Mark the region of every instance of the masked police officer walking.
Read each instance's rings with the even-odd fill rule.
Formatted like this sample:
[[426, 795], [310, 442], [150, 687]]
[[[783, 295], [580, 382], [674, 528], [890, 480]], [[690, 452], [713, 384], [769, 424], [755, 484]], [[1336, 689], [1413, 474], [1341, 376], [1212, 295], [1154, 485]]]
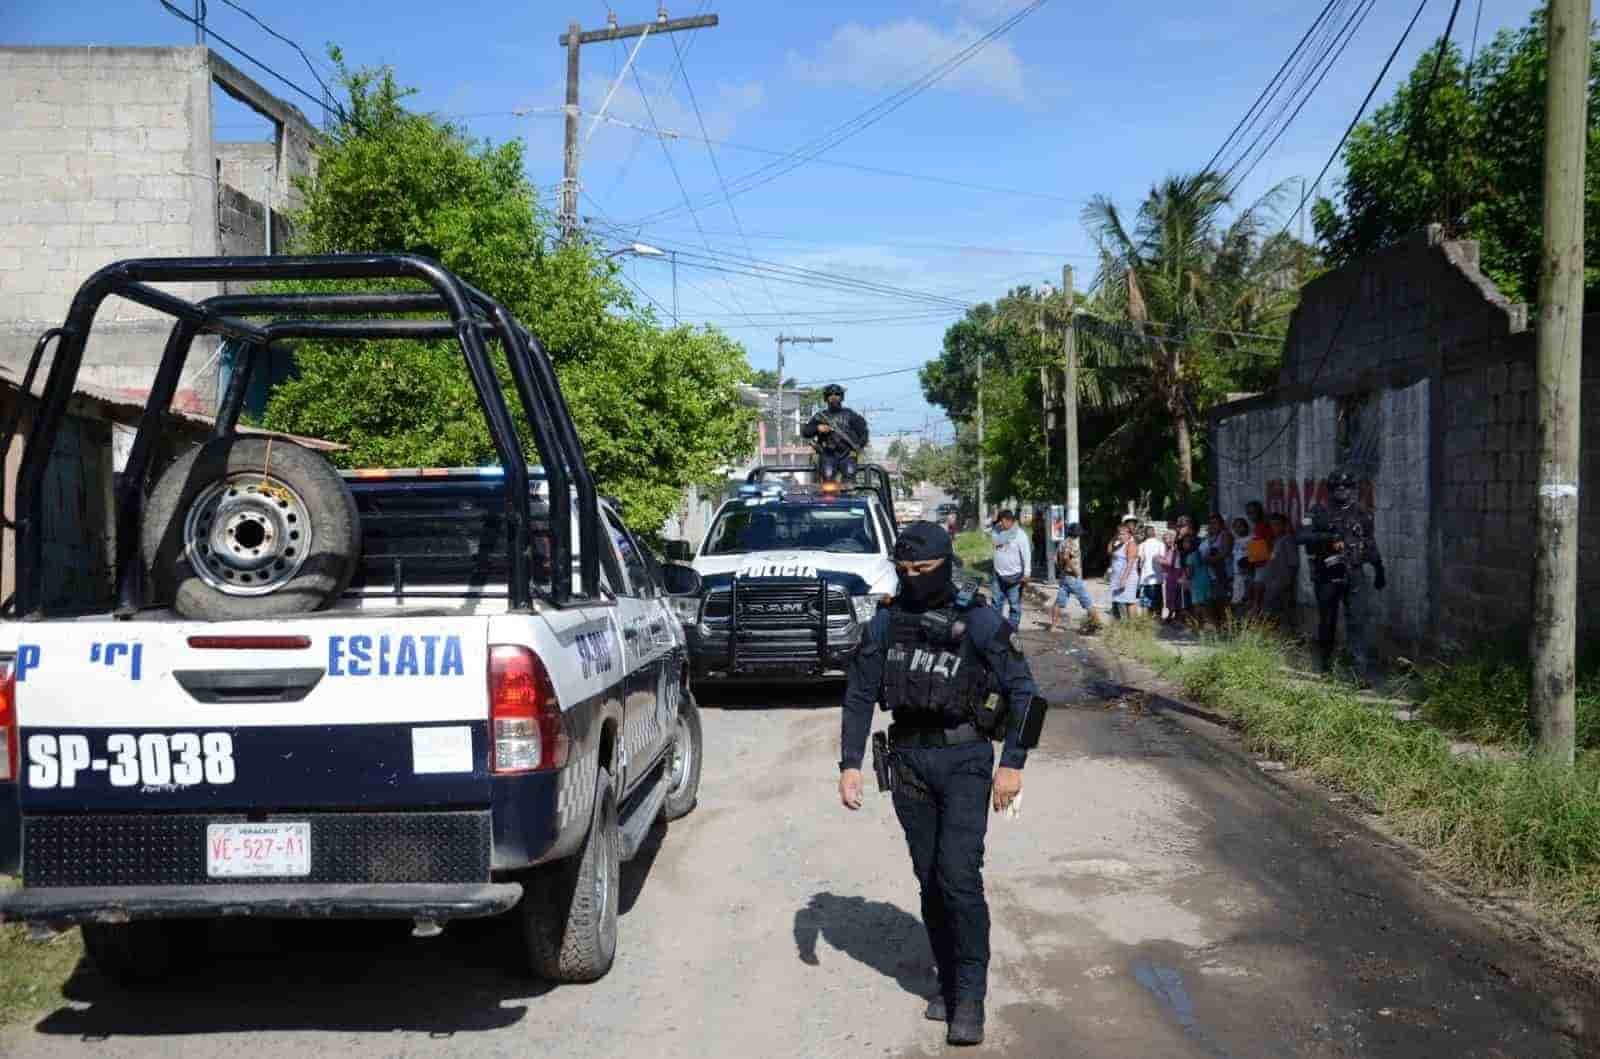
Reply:
[[[941, 994], [928, 1004], [927, 1018], [948, 1021], [947, 1040], [954, 1045], [982, 1042], [991, 925], [981, 874], [989, 805], [1004, 811], [1020, 793], [1027, 749], [1036, 743], [1044, 709], [1026, 661], [1012, 643], [1009, 624], [953, 578], [951, 537], [935, 523], [914, 522], [904, 530], [894, 547], [901, 594], [870, 621], [851, 671], [842, 715], [839, 793], [845, 807], [859, 810], [863, 801], [862, 761], [876, 701], [893, 713], [888, 734], [874, 736], [874, 764], [880, 788], [892, 791], [895, 810], [906, 837], [921, 893], [921, 911], [938, 969]], [[999, 770], [995, 771], [992, 739], [1004, 737]]]

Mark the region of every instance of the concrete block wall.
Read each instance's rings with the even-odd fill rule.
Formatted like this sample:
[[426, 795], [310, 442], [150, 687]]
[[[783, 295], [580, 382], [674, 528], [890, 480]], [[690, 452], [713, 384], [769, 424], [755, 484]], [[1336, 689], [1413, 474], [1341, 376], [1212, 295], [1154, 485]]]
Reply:
[[[1435, 230], [1307, 287], [1307, 306], [1297, 316], [1280, 387], [1270, 394], [1227, 406], [1214, 413], [1213, 434], [1220, 499], [1231, 507], [1266, 488], [1269, 508], [1276, 505], [1272, 482], [1292, 463], [1299, 474], [1322, 474], [1339, 457], [1338, 410], [1341, 402], [1361, 401], [1367, 415], [1376, 410], [1376, 456], [1365, 470], [1363, 500], [1372, 504], [1390, 587], [1374, 601], [1376, 625], [1391, 640], [1445, 649], [1524, 635], [1532, 608], [1535, 491], [1539, 470], [1534, 354], [1536, 341], [1523, 307], [1509, 304], [1477, 270], [1475, 246], [1442, 242]], [[1579, 614], [1580, 636], [1600, 628], [1600, 316], [1584, 321]], [[1329, 347], [1332, 329], [1318, 336], [1310, 325], [1334, 329], [1336, 300], [1328, 291], [1364, 290], [1383, 311], [1368, 312], [1354, 332], [1339, 331], [1328, 365], [1317, 375], [1310, 367]], [[1227, 456], [1250, 437], [1257, 452], [1285, 413], [1298, 410], [1295, 422], [1250, 466], [1230, 468]], [[1308, 506], [1303, 479], [1299, 498], [1289, 494], [1285, 507]]]
[[1392, 381], [1426, 372], [1434, 359], [1481, 355], [1486, 345], [1526, 330], [1526, 308], [1509, 302], [1479, 270], [1476, 243], [1447, 241], [1437, 224], [1350, 267], [1333, 271], [1305, 285], [1286, 338], [1279, 384], [1310, 386], [1327, 392], [1382, 376]]
[[[20, 370], [41, 331], [62, 321], [74, 292], [92, 272], [113, 260], [139, 256], [211, 256], [219, 253], [264, 251], [264, 238], [250, 251], [232, 249], [245, 239], [245, 211], [229, 218], [236, 228], [225, 241], [219, 223], [220, 172], [225, 168], [241, 181], [270, 176], [274, 209], [298, 205], [294, 176], [311, 172], [316, 133], [304, 116], [204, 47], [22, 47], [0, 46], [0, 364]], [[148, 387], [169, 326], [163, 317], [115, 297], [102, 306], [79, 379], [115, 389], [139, 391]], [[212, 85], [244, 101], [271, 119], [279, 133], [275, 144], [228, 145], [219, 158], [212, 141]], [[180, 406], [203, 411], [215, 400], [215, 364], [187, 379]], [[214, 285], [188, 285], [175, 291], [197, 299], [217, 292]], [[213, 340], [196, 342], [196, 366], [212, 361]]]
[[1391, 637], [1414, 643], [1428, 638], [1433, 611], [1432, 552], [1430, 536], [1431, 490], [1431, 380], [1424, 379], [1410, 385], [1383, 391], [1376, 395], [1379, 430], [1379, 456], [1376, 467], [1369, 469], [1377, 543], [1386, 566], [1387, 590], [1373, 595], [1372, 604], [1377, 624], [1390, 630]]
[[[98, 267], [126, 256], [208, 254], [216, 245], [211, 185], [210, 76], [205, 48], [5, 47], [0, 48], [0, 319], [38, 324], [59, 323], [77, 286]], [[152, 318], [150, 311], [120, 300], [106, 307], [105, 320], [127, 321]]]

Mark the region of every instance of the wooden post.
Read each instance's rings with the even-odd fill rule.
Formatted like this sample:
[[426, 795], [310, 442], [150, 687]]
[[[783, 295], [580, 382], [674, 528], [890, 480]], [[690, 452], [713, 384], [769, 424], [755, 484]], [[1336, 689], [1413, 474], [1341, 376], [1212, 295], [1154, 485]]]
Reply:
[[1570, 766], [1575, 750], [1575, 665], [1580, 455], [1580, 402], [1584, 261], [1584, 186], [1587, 88], [1590, 69], [1590, 0], [1550, 0], [1547, 19], [1548, 65], [1543, 201], [1542, 265], [1538, 298], [1537, 383], [1540, 457], [1536, 511], [1536, 547], [1533, 595], [1531, 708], [1540, 756]]

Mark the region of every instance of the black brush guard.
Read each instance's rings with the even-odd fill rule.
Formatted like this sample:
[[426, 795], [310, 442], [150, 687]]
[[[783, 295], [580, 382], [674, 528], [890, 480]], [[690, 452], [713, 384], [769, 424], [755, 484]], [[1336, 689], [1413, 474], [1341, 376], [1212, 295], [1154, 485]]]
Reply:
[[[284, 339], [454, 339], [459, 344], [505, 477], [508, 494], [509, 605], [516, 611], [531, 608], [534, 593], [529, 575], [530, 473], [523, 445], [496, 374], [486, 341], [496, 340], [504, 351], [528, 430], [548, 478], [550, 494], [552, 601], [559, 605], [572, 600], [572, 492], [577, 496], [582, 597], [600, 599], [598, 494], [551, 361], [541, 342], [520, 325], [504, 306], [429, 258], [408, 254], [137, 259], [112, 263], [92, 275], [76, 293], [63, 326], [46, 332], [33, 351], [23, 383], [25, 399], [50, 341], [59, 340], [18, 473], [15, 495], [16, 588], [10, 612], [28, 621], [41, 618], [43, 483], [48, 459], [74, 389], [93, 322], [104, 300], [112, 294], [172, 317], [174, 322], [144, 408], [116, 505], [117, 614], [129, 618], [146, 604], [138, 537], [157, 444], [195, 337], [210, 334], [244, 343], [244, 354], [218, 409], [213, 438], [234, 433], [252, 374], [273, 342]], [[153, 287], [152, 283], [284, 281], [414, 280], [432, 290], [225, 295], [194, 302]], [[20, 419], [21, 400], [0, 438], [0, 458], [9, 450]], [[448, 319], [418, 319], [418, 313], [444, 314]], [[266, 323], [251, 317], [281, 317]]]
[[[823, 576], [815, 578], [763, 578], [759, 580], [763, 587], [779, 588], [789, 586], [815, 590], [818, 604], [816, 622], [798, 626], [812, 634], [816, 652], [815, 664], [810, 667], [813, 676], [826, 671], [829, 640], [829, 584]], [[731, 676], [791, 665], [795, 660], [791, 658], [764, 656], [742, 659], [740, 653], [739, 578], [736, 574], [731, 580], [729, 592], [728, 641], [726, 659], [727, 671]], [[781, 631], [768, 626], [766, 631]]]

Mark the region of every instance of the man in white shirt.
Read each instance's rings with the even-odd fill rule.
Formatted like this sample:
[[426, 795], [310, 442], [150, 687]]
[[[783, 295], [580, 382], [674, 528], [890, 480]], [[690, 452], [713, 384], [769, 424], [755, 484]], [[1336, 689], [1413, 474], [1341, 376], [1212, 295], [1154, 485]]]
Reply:
[[991, 583], [991, 603], [1006, 618], [1006, 606], [1010, 607], [1009, 622], [1013, 630], [1020, 629], [1023, 587], [1028, 583], [1028, 575], [1031, 569], [1031, 546], [1026, 534], [1017, 526], [1014, 512], [1002, 509], [998, 518], [998, 528], [992, 532], [994, 577]]
[[1138, 549], [1139, 569], [1139, 593], [1141, 606], [1148, 611], [1153, 611], [1156, 617], [1160, 617], [1162, 588], [1159, 561], [1165, 553], [1165, 546], [1150, 525], [1146, 525], [1141, 529], [1142, 539]]

